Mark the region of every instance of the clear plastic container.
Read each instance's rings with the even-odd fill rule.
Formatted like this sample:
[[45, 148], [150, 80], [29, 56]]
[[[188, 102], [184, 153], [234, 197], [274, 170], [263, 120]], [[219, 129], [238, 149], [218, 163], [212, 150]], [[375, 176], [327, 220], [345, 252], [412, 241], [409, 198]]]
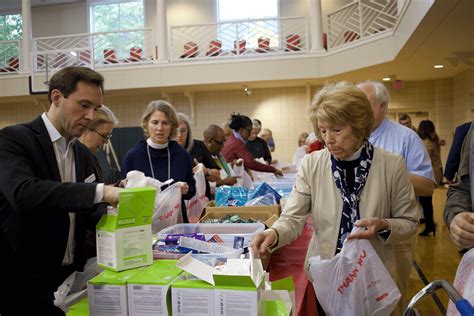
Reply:
[[224, 243], [233, 246], [234, 237], [239, 236], [244, 237], [244, 246], [247, 246], [255, 233], [263, 231], [266, 226], [262, 223], [248, 223], [226, 224], [181, 224], [175, 224], [164, 229], [157, 233], [157, 239], [164, 239], [169, 234], [182, 234], [201, 233], [205, 234], [207, 240], [211, 238], [212, 236], [217, 235], [222, 239]]
[[[221, 259], [227, 259], [232, 258], [236, 259], [240, 258], [240, 256], [244, 251], [243, 247], [239, 249], [235, 249], [233, 252], [214, 254], [191, 254], [192, 257], [208, 264], [208, 265], [215, 266], [217, 262]], [[180, 253], [169, 253], [161, 252], [153, 249], [153, 259], [178, 259], [185, 255]]]

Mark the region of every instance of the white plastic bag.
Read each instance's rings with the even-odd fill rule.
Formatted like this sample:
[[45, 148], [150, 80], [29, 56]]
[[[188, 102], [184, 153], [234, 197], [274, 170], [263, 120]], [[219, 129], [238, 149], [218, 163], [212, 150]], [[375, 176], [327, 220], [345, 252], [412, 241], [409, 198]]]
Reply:
[[196, 223], [198, 222], [203, 211], [205, 207], [209, 200], [206, 196], [206, 181], [203, 170], [203, 164], [199, 163], [197, 166], [197, 172], [195, 172], [194, 177], [196, 184], [196, 192], [195, 196], [186, 202], [186, 206], [189, 223]]
[[[458, 267], [453, 285], [458, 291], [463, 298], [468, 300], [470, 304], [474, 306], [474, 248], [465, 253]], [[452, 301], [449, 301], [447, 313], [448, 316], [455, 315], [460, 315]]]
[[54, 305], [60, 308], [66, 313], [69, 309], [69, 307], [76, 303], [83, 298], [87, 296], [87, 282], [104, 270], [97, 265], [97, 258], [93, 257], [88, 260], [85, 265], [83, 273], [76, 271], [69, 275], [65, 280], [58, 288], [54, 295]]
[[[340, 253], [328, 260], [323, 260], [318, 256], [309, 258], [310, 270], [317, 298], [324, 310], [330, 315], [389, 315], [395, 307], [401, 296], [400, 292], [391, 276], [368, 240], [362, 239], [346, 240]], [[355, 227], [353, 231], [364, 229]]]
[[156, 196], [155, 201], [152, 219], [152, 233], [154, 234], [169, 226], [176, 224], [181, 213], [181, 196], [182, 198], [181, 189], [182, 182], [176, 182], [162, 191]]
[[243, 163], [239, 165], [235, 164], [234, 163], [233, 169], [234, 173], [237, 178], [237, 183], [233, 186], [247, 187], [245, 188], [252, 189], [254, 187], [252, 179], [249, 175], [245, 170]]

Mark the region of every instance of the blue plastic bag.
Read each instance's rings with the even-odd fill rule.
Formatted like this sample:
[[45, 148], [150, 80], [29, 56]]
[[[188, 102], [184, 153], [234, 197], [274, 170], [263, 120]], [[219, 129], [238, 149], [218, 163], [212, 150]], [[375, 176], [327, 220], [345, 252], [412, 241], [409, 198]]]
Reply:
[[258, 197], [263, 196], [267, 194], [272, 194], [275, 198], [276, 202], [279, 204], [281, 197], [281, 195], [274, 189], [268, 184], [265, 182], [263, 182], [257, 186], [255, 190], [251, 196], [249, 196], [249, 200], [252, 200]]
[[247, 201], [248, 191], [247, 187], [238, 187], [222, 186], [216, 188], [215, 199], [217, 206], [244, 206]]

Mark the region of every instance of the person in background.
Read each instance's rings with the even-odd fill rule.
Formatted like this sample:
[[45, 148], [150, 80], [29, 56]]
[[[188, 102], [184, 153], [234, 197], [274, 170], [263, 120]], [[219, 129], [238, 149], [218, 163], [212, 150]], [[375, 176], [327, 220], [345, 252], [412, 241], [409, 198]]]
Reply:
[[262, 125], [260, 120], [256, 119], [252, 119], [252, 131], [250, 135], [245, 144], [247, 148], [255, 159], [262, 158], [270, 165], [272, 161], [272, 158], [269, 147], [266, 141], [258, 136], [261, 130]]
[[[420, 137], [412, 130], [400, 124], [388, 120], [385, 116], [388, 110], [390, 98], [387, 90], [383, 83], [375, 81], [367, 81], [357, 84], [357, 85], [366, 95], [371, 105], [374, 116], [374, 121], [371, 134], [368, 140], [375, 146], [381, 148], [403, 157], [406, 163], [410, 181], [417, 196], [431, 196], [434, 191], [435, 181], [430, 159], [427, 151]], [[398, 255], [396, 257], [397, 265], [401, 268], [400, 275], [409, 275], [412, 268], [413, 256], [413, 251], [415, 243], [415, 238], [394, 243], [393, 246]], [[408, 288], [408, 279], [402, 279], [406, 282], [397, 283], [402, 293], [406, 292]], [[408, 302], [402, 302], [403, 305]]]
[[298, 147], [295, 152], [293, 159], [293, 166], [294, 164], [297, 169], [301, 164], [302, 158], [306, 155], [308, 150], [308, 146], [306, 144], [306, 140], [308, 136], [308, 133], [304, 132], [299, 135], [298, 140]]
[[172, 139], [176, 136], [178, 127], [178, 120], [174, 107], [168, 102], [161, 100], [149, 102], [142, 116], [142, 127], [147, 138], [139, 142], [127, 152], [121, 164], [122, 174], [124, 179], [129, 171], [137, 170], [143, 172], [146, 176], [154, 178], [162, 182], [172, 178], [176, 182], [184, 182], [181, 188], [182, 198], [182, 219], [184, 223], [188, 223], [188, 218], [184, 201], [192, 198], [196, 194], [195, 181], [193, 174], [193, 163], [192, 159], [185, 149]]
[[219, 180], [216, 181], [216, 186], [227, 185], [231, 186], [237, 183], [237, 180], [235, 176], [234, 177], [232, 171], [232, 166], [230, 166], [220, 152], [226, 142], [224, 130], [216, 125], [210, 125], [204, 132], [204, 143], [207, 148], [211, 154], [212, 158], [217, 165], [220, 170], [224, 170], [226, 177], [219, 177]]
[[[368, 139], [373, 125], [374, 118], [368, 99], [360, 90], [350, 83], [342, 82], [325, 86], [314, 96], [310, 109], [310, 118], [318, 138], [326, 144], [326, 149], [304, 156], [297, 178], [281, 216], [270, 228], [256, 235], [252, 241], [252, 248], [257, 255], [264, 256], [268, 247], [273, 251], [288, 244], [299, 236], [305, 225], [308, 214], [312, 216], [315, 227], [308, 251], [307, 258], [320, 255], [322, 259], [330, 259], [340, 252], [346, 239], [368, 239], [396, 282], [408, 282], [409, 274], [403, 274], [395, 258], [397, 253], [392, 244], [412, 238], [417, 228], [417, 205], [415, 195], [402, 157], [373, 146]], [[354, 226], [367, 228], [362, 232], [350, 233]], [[307, 261], [304, 270], [308, 271]], [[402, 292], [403, 297], [408, 293]], [[318, 284], [323, 287], [328, 285]]]
[[[112, 135], [113, 127], [118, 124], [118, 120], [112, 111], [103, 104], [101, 107], [97, 109], [94, 119], [87, 124], [87, 128], [81, 136], [80, 135], [79, 141], [89, 149], [92, 154], [96, 177], [99, 183], [104, 183], [104, 174], [96, 155], [97, 153], [103, 145], [107, 144]], [[94, 257], [97, 255], [96, 248], [96, 226], [103, 214], [106, 214], [106, 207], [98, 207], [96, 211], [91, 219], [91, 223], [87, 229], [85, 238], [86, 254], [86, 258]]]
[[275, 150], [275, 144], [271, 130], [267, 128], [264, 128], [260, 136], [263, 140], [265, 140], [270, 150], [270, 152], [274, 152]]
[[448, 181], [450, 183], [454, 182], [455, 180], [456, 173], [459, 167], [460, 161], [461, 151], [462, 145], [468, 131], [471, 126], [471, 122], [468, 122], [456, 127], [454, 135], [453, 140], [448, 156], [446, 163], [444, 172], [444, 176]]
[[222, 128], [225, 134], [225, 139], [227, 140], [228, 137], [232, 134], [232, 130], [229, 126], [230, 122], [228, 122], [222, 125], [224, 126]]
[[413, 126], [411, 118], [408, 114], [404, 113], [400, 113], [402, 114], [399, 114], [399, 122], [400, 124], [405, 126], [411, 129], [416, 133], [417, 133], [417, 129]]
[[474, 212], [472, 204], [474, 192], [472, 190], [474, 179], [472, 175], [474, 163], [474, 138], [473, 136], [474, 130], [472, 123], [466, 135], [465, 140], [462, 146], [460, 162], [456, 183], [450, 185], [448, 190], [444, 213], [444, 220], [449, 230], [451, 239], [460, 249], [469, 249], [474, 247]]
[[[432, 121], [428, 120], [424, 120], [420, 122], [418, 129], [418, 134], [423, 141], [426, 147], [430, 157], [437, 185], [441, 185], [443, 176], [440, 152], [440, 143], [439, 138], [435, 130], [435, 127]], [[429, 236], [432, 232], [435, 237], [436, 230], [433, 218], [433, 210], [432, 195], [430, 196], [419, 196], [419, 202], [423, 209], [425, 224], [425, 229], [418, 236]]]
[[97, 111], [94, 119], [89, 122], [86, 129], [79, 139], [79, 141], [89, 149], [93, 155], [94, 164], [99, 182], [104, 182], [104, 175], [96, 155], [101, 148], [108, 143], [112, 135], [113, 128], [118, 124], [118, 120], [112, 111], [103, 104]]
[[250, 136], [252, 129], [252, 122], [249, 117], [238, 114], [232, 114], [231, 117], [229, 126], [232, 130], [232, 134], [227, 139], [221, 151], [226, 160], [232, 162], [237, 159], [242, 158], [244, 162], [244, 167], [247, 169], [263, 172], [269, 172], [273, 173], [277, 176], [281, 176], [283, 175], [282, 171], [272, 166], [263, 164], [255, 161], [252, 155], [245, 146], [245, 142]]
[[84, 247], [86, 226], [89, 217], [102, 201], [117, 206], [119, 199], [119, 188], [96, 182], [95, 169], [90, 151], [76, 139], [85, 131], [87, 124], [94, 119], [96, 110], [101, 107], [103, 99], [103, 76], [87, 67], [67, 67], [59, 70], [49, 80], [48, 99], [50, 103], [49, 110], [28, 123], [3, 128], [0, 132], [0, 254], [0, 288], [2, 295], [0, 302], [0, 312], [1, 316], [16, 315], [64, 315], [64, 312], [53, 304], [54, 293], [67, 276], [74, 271], [83, 269], [86, 260]]
[[323, 142], [317, 138], [314, 132], [313, 132], [309, 134], [306, 140], [306, 144], [308, 147], [308, 153], [312, 153], [312, 152], [320, 150], [325, 148], [325, 146]]
[[[220, 174], [219, 169], [212, 157], [209, 151], [202, 141], [194, 139], [192, 139], [192, 131], [191, 131], [189, 118], [183, 113], [177, 113], [178, 125], [177, 135], [176, 140], [182, 147], [186, 149], [196, 165], [199, 163], [203, 163], [203, 170], [206, 180], [206, 195], [210, 200], [214, 199], [211, 193], [209, 182], [217, 182], [220, 178]], [[192, 170], [196, 173], [196, 168]]]

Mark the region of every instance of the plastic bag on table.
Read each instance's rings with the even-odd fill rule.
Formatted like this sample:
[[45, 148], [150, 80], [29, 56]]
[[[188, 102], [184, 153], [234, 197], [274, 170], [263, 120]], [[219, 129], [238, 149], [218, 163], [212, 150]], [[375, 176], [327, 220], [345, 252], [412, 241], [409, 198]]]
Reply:
[[262, 195], [247, 201], [245, 204], [245, 206], [250, 206], [269, 205], [275, 205], [278, 203], [277, 202], [274, 195], [271, 193], [267, 193], [269, 194]]
[[165, 228], [172, 225], [177, 224], [179, 217], [181, 213], [181, 200], [182, 196], [181, 191], [182, 182], [176, 182], [162, 191], [156, 196], [152, 218], [152, 233], [155, 234]]
[[97, 265], [97, 259], [98, 258], [94, 257], [87, 260], [83, 272], [76, 271], [69, 275], [65, 280], [58, 288], [54, 295], [54, 304], [65, 312], [69, 311], [69, 307], [73, 305], [79, 301], [83, 298], [87, 296], [87, 282], [104, 270]]
[[[363, 239], [346, 240], [340, 253], [328, 260], [323, 260], [318, 256], [309, 258], [310, 270], [317, 298], [324, 310], [331, 315], [388, 315], [393, 311], [401, 296], [400, 292], [394, 281], [371, 244], [369, 240]], [[364, 229], [355, 227], [353, 231]]]
[[216, 206], [244, 206], [247, 200], [248, 194], [248, 189], [245, 187], [225, 186], [221, 186], [216, 188], [216, 192], [215, 197]]
[[194, 175], [194, 177], [196, 184], [196, 192], [195, 196], [186, 202], [186, 206], [188, 217], [189, 223], [196, 223], [198, 222], [203, 211], [205, 207], [209, 200], [206, 196], [206, 181], [203, 170], [203, 164], [199, 163], [197, 166], [197, 170]]
[[[458, 267], [453, 285], [455, 287], [462, 297], [468, 300], [470, 304], [474, 306], [474, 248], [465, 253]], [[460, 315], [452, 301], [450, 299], [447, 312], [447, 316], [456, 315]]]

